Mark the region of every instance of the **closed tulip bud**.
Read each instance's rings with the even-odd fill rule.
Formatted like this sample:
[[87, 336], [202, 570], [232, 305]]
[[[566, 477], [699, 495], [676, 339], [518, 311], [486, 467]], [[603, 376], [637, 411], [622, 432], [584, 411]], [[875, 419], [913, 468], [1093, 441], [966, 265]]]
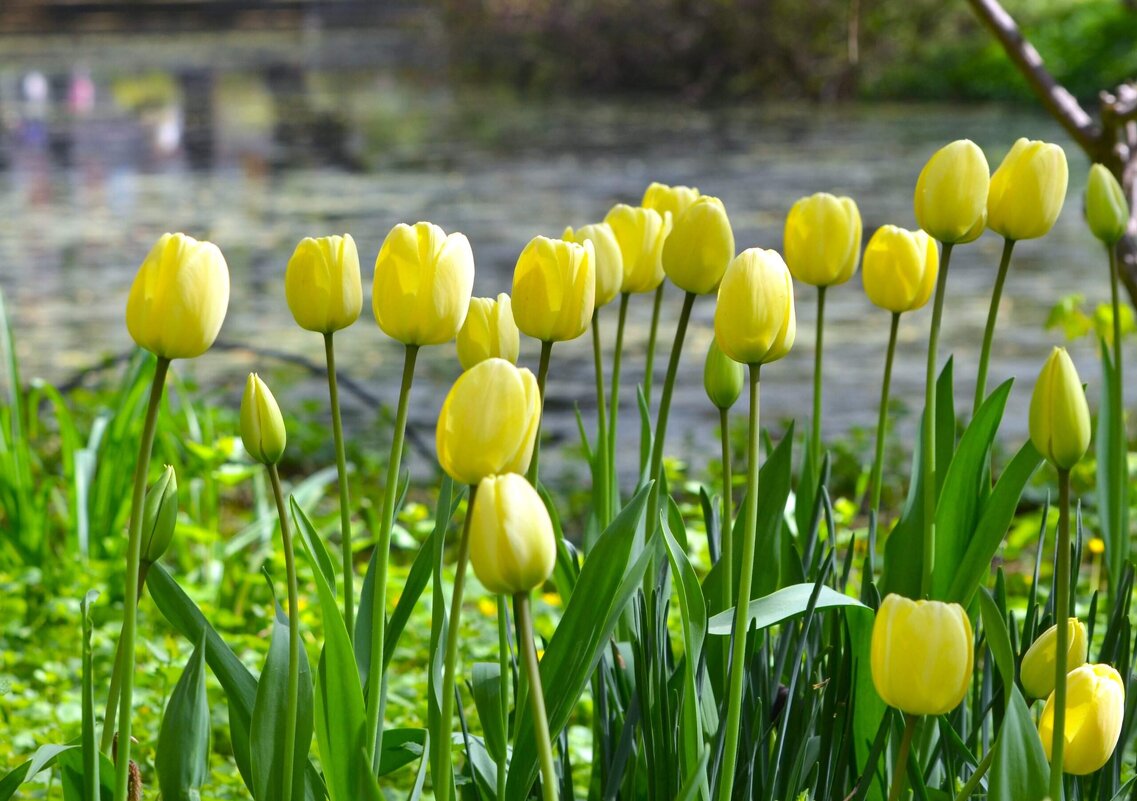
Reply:
[[602, 222], [583, 226], [575, 231], [571, 227], [566, 228], [562, 238], [566, 241], [582, 245], [586, 242], [592, 242], [595, 259], [595, 308], [600, 308], [608, 304], [619, 294], [623, 278], [623, 258], [619, 244], [611, 227], [606, 223]]
[[1115, 245], [1124, 235], [1129, 221], [1129, 208], [1122, 187], [1115, 176], [1103, 165], [1094, 164], [1090, 170], [1085, 196], [1085, 208], [1088, 224], [1094, 236], [1108, 246]]
[[[1056, 679], [1057, 636], [1057, 626], [1052, 626], [1035, 640], [1023, 657], [1020, 672], [1021, 682], [1028, 695], [1033, 698], [1046, 698], [1054, 691]], [[1066, 668], [1068, 673], [1086, 663], [1088, 651], [1087, 630], [1083, 623], [1076, 618], [1069, 618]]]
[[413, 226], [397, 224], [386, 237], [376, 260], [372, 296], [373, 309], [378, 325], [388, 336], [407, 345], [417, 346], [442, 344], [455, 338], [465, 319], [472, 292], [474, 272], [473, 255], [467, 237], [458, 233], [448, 235], [439, 227], [427, 222], [418, 222]]
[[887, 704], [911, 715], [938, 715], [946, 713], [958, 706], [966, 694], [973, 672], [973, 648], [972, 629], [966, 612], [960, 605], [933, 601], [914, 601], [895, 594], [886, 596], [877, 612], [871, 639], [871, 672], [874, 685], [878, 693]]
[[490, 358], [501, 358], [515, 364], [519, 355], [520, 340], [518, 328], [513, 317], [510, 295], [501, 292], [496, 299], [486, 298], [472, 298], [465, 321], [457, 336], [457, 353], [463, 370], [468, 370], [476, 364]]
[[161, 236], [139, 268], [129, 293], [126, 311], [127, 328], [131, 336], [139, 346], [164, 359], [194, 358], [208, 350], [218, 334], [226, 313], [229, 297], [229, 274], [225, 259], [216, 245], [178, 233]]
[[1091, 435], [1090, 413], [1080, 378], [1072, 361], [1064, 348], [1055, 347], [1043, 366], [1033, 391], [1029, 413], [1029, 430], [1031, 439], [1038, 451], [1060, 470], [1070, 470], [1082, 457], [1088, 448]]
[[672, 225], [672, 218], [669, 213], [661, 214], [653, 209], [620, 204], [613, 207], [604, 220], [612, 228], [622, 253], [623, 275], [620, 291], [624, 293], [640, 293], [653, 291], [662, 283], [664, 276], [662, 261], [663, 246]]
[[934, 238], [944, 243], [959, 244], [973, 241], [981, 235], [986, 224], [987, 200], [990, 179], [988, 162], [981, 149], [969, 140], [957, 140], [943, 147], [930, 158], [919, 175], [914, 196], [914, 210], [919, 226]]
[[476, 485], [486, 476], [505, 473], [524, 473], [529, 467], [541, 412], [540, 396], [535, 376], [527, 369], [519, 369], [504, 359], [490, 358], [475, 365], [460, 376], [449, 391], [438, 418], [436, 433], [436, 445], [439, 462], [446, 473], [461, 484]]
[[158, 480], [151, 486], [146, 495], [143, 510], [141, 557], [143, 563], [151, 564], [158, 561], [165, 552], [172, 540], [176, 524], [178, 509], [178, 492], [175, 472], [172, 466], [166, 465]]
[[859, 261], [862, 236], [862, 221], [857, 205], [851, 198], [834, 196], [828, 193], [817, 193], [796, 201], [787, 216], [784, 232], [784, 246], [785, 260], [794, 279], [815, 286], [827, 286], [845, 283], [855, 273]]
[[761, 364], [774, 361], [786, 355], [792, 346], [796, 335], [796, 320], [792, 280], [788, 269], [780, 255], [772, 250], [750, 248], [735, 257], [728, 266], [720, 284], [714, 318], [715, 338], [723, 353], [735, 361], [749, 365]]
[[470, 537], [470, 561], [479, 580], [490, 592], [509, 595], [528, 592], [541, 586], [551, 574], [555, 564], [556, 544], [551, 518], [540, 496], [524, 476], [512, 473], [485, 477], [480, 481], [471, 512]]
[[727, 356], [719, 347], [716, 340], [712, 338], [705, 362], [704, 373], [704, 386], [708, 397], [715, 406], [721, 410], [727, 410], [732, 407], [741, 394], [745, 380], [745, 371], [743, 365]]
[[1064, 204], [1068, 181], [1068, 168], [1065, 153], [1059, 145], [1019, 138], [991, 177], [987, 205], [987, 227], [1011, 240], [1022, 240], [1042, 237], [1051, 230]]
[[284, 452], [286, 444], [286, 431], [282, 415], [277, 402], [266, 384], [254, 373], [249, 373], [240, 409], [240, 424], [242, 440], [246, 451], [255, 460], [265, 465], [273, 465], [279, 462]]
[[[1086, 664], [1068, 673], [1066, 688], [1066, 711], [1064, 731], [1063, 772], [1074, 775], [1086, 775], [1101, 769], [1111, 757], [1118, 742], [1125, 713], [1125, 686], [1120, 674], [1111, 666], [1103, 664]], [[1046, 703], [1039, 721], [1038, 730], [1047, 759], [1051, 759], [1055, 698], [1053, 692]]]
[[539, 236], [532, 239], [519, 256], [514, 272], [512, 289], [513, 311], [518, 328], [527, 335], [544, 342], [568, 341], [580, 336], [589, 328], [595, 305], [595, 252], [590, 241], [580, 244]]
[[349, 327], [358, 319], [362, 306], [362, 294], [359, 258], [355, 242], [348, 233], [342, 236], [308, 237], [299, 243], [288, 263], [285, 278], [286, 299], [294, 318], [299, 326], [310, 331], [327, 334]]
[[676, 286], [688, 292], [705, 295], [715, 290], [719, 284], [727, 266], [735, 255], [735, 242], [729, 219], [722, 201], [715, 197], [705, 195], [700, 197], [678, 216], [664, 244], [662, 258], [665, 273]]
[[642, 207], [657, 211], [662, 217], [669, 213], [674, 221], [700, 197], [700, 191], [696, 188], [679, 185], [671, 186], [653, 181], [646, 189], [641, 203]]
[[895, 313], [917, 310], [927, 303], [935, 287], [939, 265], [939, 253], [935, 241], [923, 230], [911, 231], [892, 225], [885, 225], [877, 230], [870, 239], [864, 254], [863, 281], [866, 294], [875, 305]]

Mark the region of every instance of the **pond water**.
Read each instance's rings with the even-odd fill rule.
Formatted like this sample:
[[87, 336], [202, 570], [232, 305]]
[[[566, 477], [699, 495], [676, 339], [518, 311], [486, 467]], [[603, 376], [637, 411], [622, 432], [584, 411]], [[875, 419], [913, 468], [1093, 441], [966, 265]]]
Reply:
[[[0, 285], [13, 316], [24, 375], [60, 382], [131, 346], [123, 321], [124, 300], [136, 267], [160, 233], [176, 229], [218, 242], [231, 266], [232, 301], [221, 339], [231, 347], [177, 368], [216, 389], [219, 402], [238, 404], [245, 371], [255, 368], [287, 385], [287, 402], [324, 397], [323, 380], [243, 348], [265, 348], [323, 361], [320, 339], [294, 326], [284, 300], [282, 272], [299, 238], [348, 231], [358, 242], [368, 289], [374, 256], [392, 224], [427, 219], [470, 237], [477, 263], [475, 295], [508, 291], [515, 258], [529, 238], [600, 219], [614, 202], [636, 202], [649, 181], [691, 184], [724, 199], [740, 246], [780, 247], [784, 215], [795, 198], [821, 189], [850, 194], [859, 202], [867, 234], [885, 222], [912, 227], [911, 194], [918, 171], [929, 154], [949, 139], [968, 136], [985, 148], [993, 167], [1019, 135], [1061, 142], [1071, 158], [1071, 192], [1065, 211], [1050, 237], [1018, 246], [999, 322], [990, 385], [1020, 375], [1003, 433], [1011, 441], [1024, 436], [1030, 387], [1044, 356], [1063, 335], [1042, 329], [1050, 307], [1063, 295], [1082, 292], [1092, 305], [1109, 298], [1105, 258], [1083, 227], [1080, 198], [1088, 164], [1048, 117], [1027, 109], [922, 106], [773, 107], [751, 104], [696, 109], [669, 100], [558, 98], [537, 100], [455, 84], [414, 37], [434, 35], [305, 30], [290, 33], [195, 36], [169, 41], [40, 39], [9, 42], [0, 81]], [[874, 425], [889, 316], [867, 303], [857, 278], [828, 293], [824, 425], [831, 434]], [[1002, 241], [989, 233], [953, 258], [942, 352], [956, 352], [959, 403], [969, 407], [977, 354]], [[711, 335], [712, 299], [699, 299], [684, 352], [668, 450], [700, 463], [716, 451], [716, 414], [701, 391], [702, 360]], [[763, 416], [771, 423], [804, 413], [809, 404], [815, 291], [802, 285], [798, 291], [799, 342], [789, 357], [764, 371]], [[336, 338], [343, 373], [388, 405], [396, 397], [402, 350], [378, 331], [367, 302], [362, 320]], [[590, 342], [584, 339], [555, 347], [549, 387], [548, 428], [558, 437], [576, 443], [575, 404], [590, 421], [594, 409]], [[423, 354], [410, 421], [430, 444], [434, 417], [458, 367], [452, 347], [435, 347]], [[894, 392], [919, 408], [928, 310], [904, 316]], [[633, 408], [652, 300], [643, 295], [631, 303], [623, 404]], [[656, 370], [664, 371], [681, 296], [668, 292]], [[1094, 347], [1085, 339], [1072, 349], [1092, 393], [1098, 374]], [[349, 391], [349, 428], [373, 420], [374, 409]], [[638, 431], [628, 417], [621, 429], [626, 468], [636, 461]], [[612, 347], [615, 307], [602, 315], [606, 348]], [[538, 349], [526, 342], [521, 359], [534, 369]]]

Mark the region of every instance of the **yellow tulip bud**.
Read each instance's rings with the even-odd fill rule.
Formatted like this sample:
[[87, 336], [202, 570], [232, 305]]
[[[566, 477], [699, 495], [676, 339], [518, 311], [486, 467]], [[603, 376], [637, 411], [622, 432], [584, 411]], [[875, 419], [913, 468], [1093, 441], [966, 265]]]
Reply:
[[[1036, 639], [1023, 657], [1020, 672], [1021, 682], [1028, 695], [1033, 698], [1046, 698], [1054, 691], [1056, 679], [1057, 625], [1051, 627]], [[1086, 663], [1088, 651], [1087, 631], [1084, 624], [1076, 618], [1069, 618], [1066, 668], [1068, 673]]]
[[652, 209], [619, 204], [613, 207], [604, 220], [612, 228], [622, 253], [623, 275], [620, 291], [624, 293], [638, 293], [654, 291], [663, 281], [664, 275], [662, 260], [663, 245], [672, 226], [672, 219], [669, 213], [662, 214]]
[[1064, 150], [1058, 145], [1020, 137], [991, 177], [987, 203], [987, 224], [990, 229], [1011, 240], [1022, 240], [1042, 237], [1051, 230], [1064, 204], [1068, 181], [1068, 167]]
[[926, 304], [935, 288], [939, 265], [939, 253], [935, 241], [923, 230], [911, 231], [892, 225], [885, 225], [877, 230], [870, 239], [864, 254], [863, 281], [866, 294], [875, 305], [892, 312], [901, 313], [916, 310]]
[[158, 480], [148, 490], [144, 501], [141, 553], [142, 562], [150, 564], [156, 562], [164, 553], [172, 540], [176, 524], [178, 509], [178, 492], [175, 472], [172, 466], [167, 465]]
[[259, 377], [256, 373], [249, 373], [240, 409], [240, 421], [241, 435], [246, 452], [255, 460], [266, 465], [273, 465], [279, 462], [284, 452], [286, 444], [286, 431], [282, 415], [276, 400], [266, 384]]
[[[1066, 711], [1064, 731], [1063, 772], [1074, 775], [1087, 775], [1102, 768], [1110, 758], [1118, 742], [1125, 711], [1125, 686], [1119, 673], [1112, 666], [1101, 664], [1086, 664], [1068, 673], [1066, 687]], [[1039, 733], [1047, 760], [1051, 759], [1055, 699], [1053, 692], [1046, 703], [1039, 721]]]
[[1055, 347], [1043, 366], [1033, 391], [1029, 413], [1029, 430], [1031, 439], [1038, 451], [1059, 469], [1069, 470], [1082, 458], [1089, 446], [1091, 435], [1090, 413], [1083, 388], [1075, 366], [1064, 348]]
[[936, 239], [945, 243], [959, 244], [973, 241], [981, 235], [986, 224], [987, 200], [990, 179], [988, 163], [981, 149], [969, 140], [957, 140], [940, 149], [930, 158], [919, 175], [914, 196], [914, 210], [919, 226]]
[[550, 516], [540, 496], [524, 476], [512, 473], [485, 477], [479, 484], [471, 513], [470, 534], [470, 561], [479, 580], [490, 592], [509, 595], [528, 592], [542, 585], [552, 573], [556, 557], [556, 541]]
[[721, 410], [727, 410], [734, 405], [741, 393], [745, 382], [745, 371], [743, 365], [727, 356], [719, 347], [716, 341], [713, 337], [706, 358], [704, 370], [704, 387], [708, 397], [715, 406]]
[[575, 231], [570, 227], [565, 229], [562, 239], [582, 245], [591, 241], [594, 252], [594, 267], [596, 284], [594, 307], [600, 308], [608, 304], [619, 294], [623, 278], [623, 256], [613, 230], [607, 223], [602, 222], [583, 226]]
[[412, 226], [397, 224], [386, 237], [376, 260], [372, 296], [373, 309], [378, 325], [389, 336], [407, 345], [438, 345], [453, 339], [464, 322], [471, 298], [474, 273], [473, 255], [467, 237], [458, 233], [448, 235], [439, 227], [427, 222], [419, 222]]
[[662, 217], [669, 213], [674, 221], [700, 197], [699, 189], [680, 185], [671, 186], [656, 182], [652, 182], [646, 189], [641, 203], [642, 207], [657, 211]]
[[299, 243], [288, 263], [285, 278], [286, 299], [297, 324], [306, 330], [327, 334], [349, 327], [358, 319], [362, 306], [362, 292], [359, 259], [355, 242], [348, 233], [341, 236], [327, 236], [316, 239], [308, 236]]
[[1129, 220], [1129, 207], [1123, 190], [1117, 179], [1103, 164], [1093, 164], [1090, 170], [1085, 196], [1085, 208], [1088, 224], [1094, 236], [1108, 246], [1114, 245], [1124, 236]]
[[795, 202], [787, 217], [784, 232], [784, 249], [786, 262], [794, 279], [815, 286], [827, 286], [845, 283], [852, 277], [858, 266], [862, 236], [862, 220], [856, 203], [850, 197], [838, 197], [828, 193], [816, 193]]
[[459, 360], [464, 370], [468, 370], [476, 364], [490, 358], [502, 358], [515, 364], [519, 355], [520, 340], [518, 328], [513, 317], [510, 296], [501, 292], [496, 299], [486, 298], [472, 298], [465, 321], [457, 336], [457, 349]]
[[735, 242], [729, 219], [722, 201], [715, 197], [705, 195], [700, 197], [678, 216], [664, 244], [661, 260], [666, 274], [680, 289], [697, 294], [708, 294], [716, 289], [727, 266], [735, 255]]
[[877, 612], [871, 639], [871, 670], [875, 689], [886, 703], [910, 715], [938, 715], [947, 713], [959, 705], [966, 694], [973, 672], [973, 644], [972, 629], [966, 612], [960, 605], [924, 600], [913, 601], [898, 595], [887, 595]]
[[789, 271], [780, 255], [776, 251], [750, 248], [738, 255], [728, 266], [720, 284], [714, 318], [715, 338], [723, 353], [738, 362], [750, 365], [772, 362], [785, 356], [793, 345], [796, 333], [796, 321], [792, 280]]
[[589, 328], [595, 305], [595, 252], [590, 241], [580, 244], [538, 236], [529, 242], [519, 257], [514, 271], [512, 291], [514, 317], [521, 332], [544, 342], [568, 341], [580, 336]]
[[436, 433], [436, 445], [439, 461], [444, 471], [461, 484], [476, 485], [486, 476], [511, 472], [524, 473], [529, 467], [541, 412], [541, 404], [536, 378], [528, 369], [519, 369], [504, 359], [490, 358], [475, 365], [460, 376], [449, 391], [438, 418]]
[[209, 349], [218, 334], [226, 313], [229, 297], [229, 274], [225, 259], [216, 245], [178, 233], [161, 236], [139, 268], [129, 293], [126, 311], [126, 322], [129, 333], [138, 345], [161, 358], [169, 359], [197, 357]]

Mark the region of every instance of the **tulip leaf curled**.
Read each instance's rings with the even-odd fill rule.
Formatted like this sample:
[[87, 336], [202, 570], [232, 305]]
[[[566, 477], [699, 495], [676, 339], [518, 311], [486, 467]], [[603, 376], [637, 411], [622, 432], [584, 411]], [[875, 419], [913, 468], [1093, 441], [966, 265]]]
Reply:
[[209, 776], [210, 715], [205, 686], [205, 654], [207, 646], [207, 635], [203, 632], [171, 695], [164, 713], [158, 738], [155, 764], [162, 797], [171, 801], [199, 801], [201, 787]]
[[989, 779], [989, 801], [1041, 801], [1048, 796], [1050, 771], [1048, 763], [1025, 701], [1017, 687], [1010, 686], [1006, 711], [994, 745], [994, 753]]

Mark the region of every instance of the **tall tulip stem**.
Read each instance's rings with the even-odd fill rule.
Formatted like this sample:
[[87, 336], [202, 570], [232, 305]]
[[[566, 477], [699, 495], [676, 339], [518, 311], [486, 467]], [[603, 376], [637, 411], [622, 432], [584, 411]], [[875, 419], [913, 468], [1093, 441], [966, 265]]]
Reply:
[[644, 391], [645, 401], [650, 408], [652, 394], [655, 354], [664, 288], [665, 284], [661, 283], [655, 292], [653, 299], [653, 309], [645, 360]]
[[534, 633], [529, 592], [524, 592], [514, 595], [514, 607], [522, 642], [518, 644], [523, 656], [528, 679], [528, 696], [533, 720], [540, 765], [542, 797], [544, 801], [558, 801], [556, 774], [548, 722], [534, 639]]
[[292, 535], [278, 471], [275, 464], [268, 464], [267, 469], [277, 508], [281, 531], [287, 578], [289, 644], [288, 658], [287, 692], [281, 797], [282, 801], [291, 801], [292, 795], [295, 758], [299, 688], [299, 655], [300, 651], [298, 583], [294, 555]]
[[1056, 801], [1061, 801], [1063, 794], [1064, 737], [1066, 718], [1067, 666], [1069, 635], [1070, 595], [1070, 540], [1069, 511], [1070, 477], [1069, 470], [1059, 468], [1058, 472], [1059, 490], [1059, 513], [1056, 543], [1056, 561], [1053, 589], [1056, 599], [1054, 609], [1056, 628], [1055, 679], [1052, 746], [1051, 753], [1050, 798]]
[[344, 618], [349, 638], [354, 642], [354, 612], [355, 596], [350, 501], [341, 413], [338, 394], [338, 387], [333, 340], [333, 332], [324, 334], [328, 385], [332, 419], [333, 435], [337, 467], [341, 528], [341, 542], [344, 589]]
[[992, 763], [994, 754], [994, 749], [989, 749], [980, 761], [970, 776], [955, 797], [955, 801], [968, 801], [975, 789], [977, 788], [989, 769]]
[[375, 564], [376, 573], [372, 601], [372, 633], [366, 699], [366, 751], [371, 757], [373, 767], [377, 767], [381, 746], [381, 713], [383, 706], [383, 657], [385, 646], [387, 572], [392, 529], [409, 405], [409, 398], [419, 346], [407, 344], [393, 436], [387, 470]]
[[905, 715], [905, 726], [900, 745], [889, 795], [889, 801], [898, 801], [904, 784], [911, 744], [919, 717], [914, 715]]
[[[499, 647], [499, 702], [502, 719], [506, 727], [506, 739], [508, 739], [509, 703], [509, 694], [511, 685], [508, 616], [506, 605], [507, 595], [499, 594], [496, 598]], [[507, 754], [504, 746], [497, 760], [497, 799], [505, 799], [507, 780]]]
[[170, 363], [168, 359], [159, 357], [156, 364], [142, 430], [133, 482], [132, 504], [128, 532], [124, 600], [124, 617], [120, 638], [122, 669], [122, 687], [119, 708], [119, 732], [114, 801], [125, 801], [128, 789], [135, 662], [135, 650], [140, 574], [142, 527], [146, 485], [156, 428], [158, 411]]
[[[1111, 386], [1113, 406], [1117, 409], [1119, 430], [1113, 433], [1111, 449], [1118, 459], [1115, 486], [1111, 488], [1111, 503], [1115, 504], [1118, 511], [1114, 517], [1120, 523], [1121, 537], [1112, 539], [1121, 542], [1124, 556], [1128, 557], [1128, 538], [1127, 521], [1129, 489], [1127, 457], [1128, 441], [1125, 419], [1122, 345], [1121, 304], [1119, 294], [1119, 267], [1116, 247], [1107, 247], [1110, 270], [1112, 316], [1112, 353], [1115, 375]], [[1121, 578], [1111, 570], [1109, 575], [1111, 591], [1115, 590]], [[1123, 564], [1111, 554], [1107, 558], [1107, 565]]]
[[599, 319], [600, 308], [596, 308], [593, 313], [591, 326], [593, 346], [594, 369], [597, 399], [597, 450], [594, 457], [596, 459], [599, 508], [603, 511], [598, 522], [602, 531], [608, 525], [611, 512], [608, 497], [611, 481], [608, 475], [608, 448], [606, 442], [606, 399], [604, 385], [603, 363]]
[[1005, 238], [999, 267], [991, 298], [981, 350], [973, 407], [973, 416], [978, 410], [986, 396], [986, 387], [989, 363], [998, 313], [1005, 281], [1008, 271], [1015, 240]]
[[821, 442], [822, 400], [823, 383], [822, 376], [823, 350], [824, 316], [826, 291], [827, 286], [818, 286], [817, 291], [817, 308], [814, 359], [813, 386], [813, 408], [811, 454], [814, 468], [820, 470], [822, 447]]
[[[723, 609], [729, 609], [734, 597], [733, 574], [733, 529], [732, 522], [733, 514], [731, 449], [729, 434], [729, 410], [720, 408], [721, 455], [722, 463], [722, 507], [720, 529], [720, 556], [721, 566]], [[729, 682], [729, 642], [724, 642], [722, 651], [723, 655], [722, 663], [724, 672], [723, 686]]]
[[888, 408], [892, 372], [900, 318], [900, 312], [894, 312], [892, 316], [883, 377], [876, 435], [874, 458], [870, 482], [872, 489], [871, 511], [878, 514], [882, 490], [884, 445], [887, 432]]
[[936, 498], [937, 494], [935, 441], [936, 425], [936, 378], [938, 339], [940, 331], [948, 271], [953, 243], [944, 243], [936, 289], [928, 345], [925, 393], [926, 391], [923, 433], [923, 541], [921, 594], [925, 596], [930, 592], [934, 563]]
[[537, 379], [540, 401], [540, 415], [538, 419], [532, 455], [527, 477], [535, 489], [538, 485], [539, 461], [541, 446], [541, 429], [546, 391], [546, 384], [553, 341], [542, 341]]
[[630, 293], [622, 293], [620, 297], [616, 337], [613, 355], [611, 386], [609, 398], [608, 431], [608, 463], [609, 479], [612, 483], [612, 491], [609, 497], [609, 520], [614, 519], [620, 505], [618, 474], [616, 467], [616, 449], [619, 407], [619, 394], [624, 336]]
[[732, 796], [737, 758], [743, 689], [745, 656], [749, 629], [748, 622], [748, 610], [752, 583], [757, 521], [757, 499], [759, 475], [759, 450], [760, 364], [750, 364], [749, 369], [750, 403], [748, 437], [747, 488], [738, 592], [735, 600], [728, 700], [723, 761], [718, 794], [719, 801], [730, 801]]

